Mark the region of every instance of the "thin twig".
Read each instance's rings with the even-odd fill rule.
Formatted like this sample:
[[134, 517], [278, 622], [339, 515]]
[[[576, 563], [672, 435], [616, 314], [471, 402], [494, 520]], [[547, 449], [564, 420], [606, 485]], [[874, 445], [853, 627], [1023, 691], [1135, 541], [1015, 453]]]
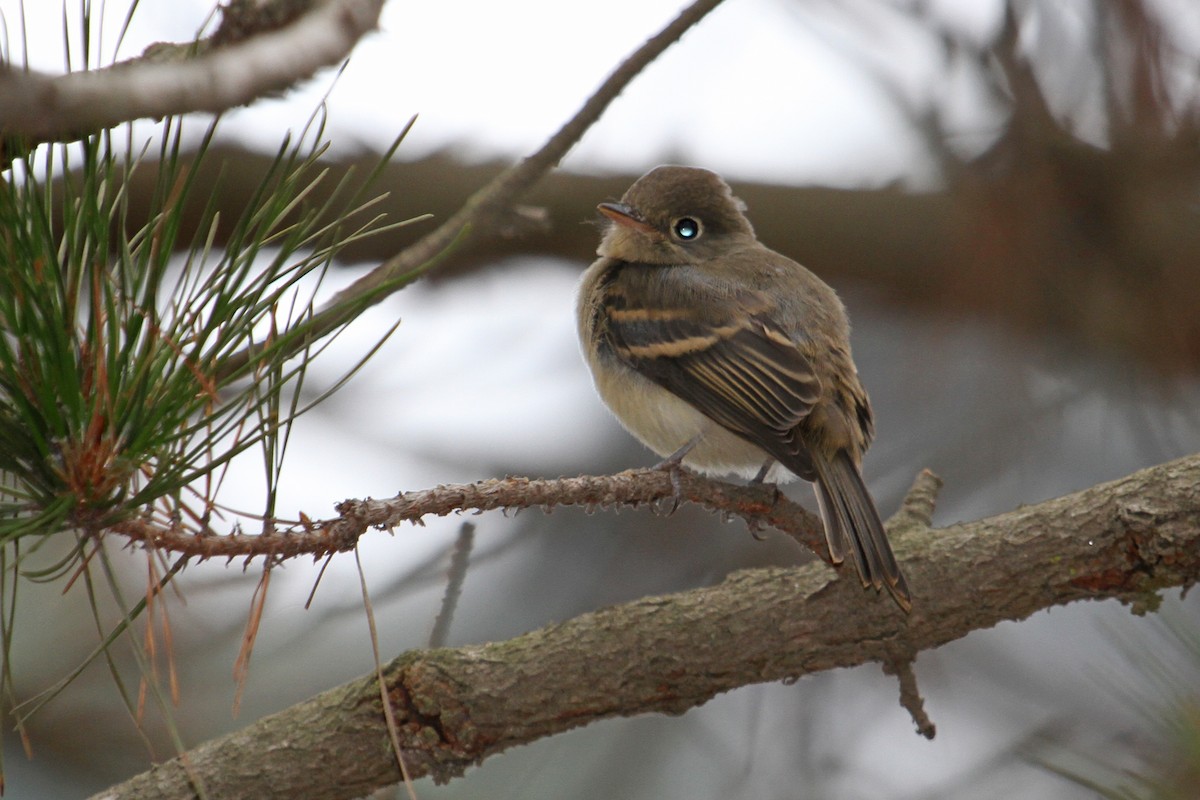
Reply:
[[[433, 231], [371, 271], [337, 294], [328, 305], [303, 324], [308, 330], [308, 335], [294, 339], [297, 350], [337, 329], [371, 306], [410, 283], [442, 262], [451, 251], [471, 240], [493, 234], [520, 197], [558, 163], [632, 80], [674, 42], [720, 4], [721, 0], [696, 0], [661, 31], [645, 43], [613, 72], [570, 120], [537, 151], [503, 172], [469, 198], [458, 212]], [[242, 368], [249, 357], [249, 350], [229, 356], [221, 367], [229, 375]]]
[[[657, 469], [640, 469], [610, 475], [552, 479], [504, 478], [407, 492], [390, 499], [347, 500], [337, 505], [339, 517], [319, 522], [309, 521], [288, 526], [275, 520], [262, 535], [202, 535], [140, 519], [118, 523], [110, 529], [135, 542], [185, 556], [201, 558], [291, 558], [307, 554], [317, 558], [354, 549], [360, 537], [372, 528], [388, 529], [405, 522], [421, 524], [424, 517], [472, 511], [581, 505], [590, 510], [619, 506], [648, 506], [677, 496], [669, 473]], [[825, 559], [827, 555], [820, 520], [770, 485], [738, 485], [684, 471], [679, 474], [680, 498], [717, 512], [741, 517], [749, 523], [764, 523], [780, 530]]]
[[470, 522], [464, 522], [460, 528], [447, 572], [447, 582], [441, 607], [435, 621], [429, 640], [429, 648], [444, 647], [448, 639], [449, 630], [465, 580], [470, 555], [473, 548], [475, 525]]
[[918, 733], [931, 741], [936, 736], [936, 726], [925, 711], [923, 698], [920, 693], [913, 667], [915, 654], [905, 653], [885, 661], [883, 667], [885, 673], [895, 675], [899, 683], [899, 698], [901, 706], [909, 712], [917, 729]]

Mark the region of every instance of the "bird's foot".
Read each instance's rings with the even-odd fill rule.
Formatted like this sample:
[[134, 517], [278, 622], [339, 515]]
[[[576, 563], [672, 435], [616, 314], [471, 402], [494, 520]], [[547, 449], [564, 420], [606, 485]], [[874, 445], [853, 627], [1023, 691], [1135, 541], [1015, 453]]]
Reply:
[[760, 485], [766, 483], [766, 478], [775, 463], [775, 459], [768, 458], [763, 464], [759, 471], [754, 478], [750, 480], [749, 485]]
[[700, 436], [697, 436], [678, 449], [675, 453], [656, 464], [653, 469], [668, 472], [673, 492], [672, 502], [666, 514], [673, 514], [678, 508], [683, 498], [682, 476], [684, 469], [682, 465], [682, 460], [700, 440]]
[[[755, 486], [768, 485], [766, 479], [775, 463], [775, 459], [769, 457], [764, 463], [754, 478], [749, 481], [748, 486]], [[762, 521], [756, 518], [747, 518], [746, 523], [750, 533], [758, 541], [764, 541], [767, 537], [761, 534], [765, 527]], [[779, 491], [778, 486], [774, 484], [768, 484], [774, 486], [777, 497]]]
[[764, 541], [768, 538], [761, 533], [765, 530], [764, 524], [757, 518], [747, 518], [746, 522], [749, 532], [756, 541]]
[[672, 495], [670, 505], [664, 512], [669, 515], [677, 510], [683, 499], [682, 477], [684, 470], [680, 460], [672, 457], [657, 463], [653, 469], [664, 471], [668, 473], [672, 489]]

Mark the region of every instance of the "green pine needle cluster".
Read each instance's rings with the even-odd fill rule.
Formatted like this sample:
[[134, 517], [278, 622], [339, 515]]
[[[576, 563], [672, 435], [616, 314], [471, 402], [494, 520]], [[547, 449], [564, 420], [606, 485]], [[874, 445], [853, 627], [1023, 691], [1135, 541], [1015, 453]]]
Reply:
[[[218, 194], [192, 190], [196, 163], [205, 157], [216, 124], [209, 128], [197, 152], [184, 156], [180, 122], [168, 122], [155, 151], [116, 146], [112, 131], [91, 137], [81, 144], [49, 146], [18, 162], [0, 180], [0, 547], [20, 540], [33, 543], [63, 531], [95, 533], [136, 515], [205, 532], [215, 500], [208, 494], [222, 466], [249, 447], [262, 447], [270, 484], [274, 479], [289, 425], [302, 410], [299, 393], [314, 343], [305, 339], [304, 320], [312, 314], [314, 289], [342, 245], [387, 228], [362, 199], [363, 185], [344, 177], [330, 200], [318, 205], [305, 201], [313, 187], [329, 177], [320, 157], [325, 148], [319, 115], [296, 143], [284, 142], [255, 199], [239, 219], [222, 219]], [[132, 172], [153, 170], [155, 190], [150, 212], [134, 220], [125, 186]], [[199, 215], [201, 223], [191, 241], [180, 240], [185, 214]], [[51, 573], [70, 567], [70, 558]]]

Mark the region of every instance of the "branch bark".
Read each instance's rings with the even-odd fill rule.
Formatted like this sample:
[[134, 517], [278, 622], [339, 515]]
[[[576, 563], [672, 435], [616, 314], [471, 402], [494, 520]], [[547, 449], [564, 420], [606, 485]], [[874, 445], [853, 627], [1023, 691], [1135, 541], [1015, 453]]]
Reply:
[[0, 108], [3, 112], [2, 133], [8, 136], [25, 136], [37, 142], [70, 139], [128, 121], [200, 111], [218, 113], [290, 87], [324, 67], [342, 62], [362, 37], [376, 28], [384, 0], [307, 0], [297, 3], [252, 4], [232, 3], [226, 8], [222, 25], [211, 38], [195, 43], [153, 46], [142, 57], [101, 69], [54, 76], [0, 65]]
[[339, 517], [321, 521], [305, 521], [286, 526], [274, 519], [261, 534], [198, 535], [181, 524], [163, 525], [147, 519], [124, 520], [107, 529], [143, 546], [181, 556], [203, 559], [218, 558], [251, 560], [258, 557], [272, 561], [308, 555], [318, 558], [355, 549], [359, 538], [373, 528], [390, 529], [404, 522], [421, 524], [423, 517], [471, 511], [580, 505], [590, 510], [620, 506], [636, 507], [666, 501], [689, 501], [713, 511], [742, 517], [752, 526], [766, 524], [783, 531], [824, 559], [827, 548], [819, 519], [770, 485], [739, 485], [680, 470], [675, 476], [654, 468], [629, 470], [613, 475], [550, 479], [511, 477], [406, 492], [389, 499], [349, 499], [338, 504]]
[[[926, 521], [931, 499], [931, 482], [923, 479], [888, 527], [914, 592], [914, 609], [908, 616], [816, 563], [796, 569], [757, 569], [734, 573], [719, 585], [607, 608], [503, 642], [404, 653], [385, 668], [387, 687], [403, 737], [404, 757], [412, 773], [447, 781], [495, 753], [604, 718], [654, 712], [680, 714], [721, 693], [747, 684], [788, 679], [833, 668], [879, 661], [902, 676], [912, 656], [1005, 620], [1020, 620], [1039, 610], [1083, 599], [1115, 598], [1133, 605], [1135, 613], [1155, 607], [1160, 588], [1195, 585], [1200, 574], [1200, 456], [1191, 456], [1067, 496], [978, 521], [933, 530]], [[193, 797], [188, 770], [214, 796], [350, 798], [400, 779], [385, 731], [378, 690], [373, 675], [351, 682], [196, 749], [95, 797], [108, 799]], [[909, 684], [905, 704], [920, 706]]]

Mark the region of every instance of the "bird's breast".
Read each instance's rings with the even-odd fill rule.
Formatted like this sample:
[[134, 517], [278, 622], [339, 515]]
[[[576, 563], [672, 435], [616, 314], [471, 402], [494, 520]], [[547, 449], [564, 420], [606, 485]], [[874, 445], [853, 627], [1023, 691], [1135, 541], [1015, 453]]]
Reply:
[[[602, 400], [625, 429], [660, 457], [666, 458], [696, 438], [700, 439], [683, 461], [684, 465], [701, 472], [717, 475], [735, 475], [745, 478], [754, 477], [769, 457], [763, 449], [723, 428], [687, 402], [623, 364], [615, 356], [597, 352], [591, 365], [595, 386]], [[786, 481], [796, 477], [780, 467], [772, 473], [771, 480]]]

